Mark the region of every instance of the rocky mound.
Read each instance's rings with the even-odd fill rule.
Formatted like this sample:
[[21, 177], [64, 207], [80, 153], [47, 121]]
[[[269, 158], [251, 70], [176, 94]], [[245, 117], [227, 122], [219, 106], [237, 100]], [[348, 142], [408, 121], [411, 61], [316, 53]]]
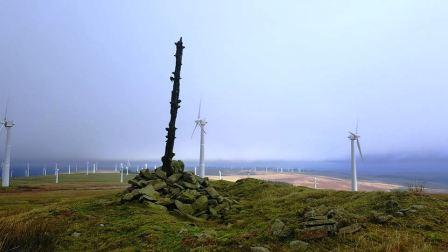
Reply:
[[152, 171], [147, 169], [141, 170], [139, 174], [134, 178], [127, 182], [131, 185], [121, 198], [121, 202], [138, 201], [151, 206], [173, 211], [183, 216], [196, 221], [201, 221], [211, 219], [217, 219], [224, 218], [227, 211], [229, 211], [232, 204], [236, 202], [222, 196], [210, 185], [208, 178], [202, 178], [189, 171], [184, 172], [184, 165], [182, 161], [173, 161], [173, 167], [175, 172], [169, 177], [160, 167]]

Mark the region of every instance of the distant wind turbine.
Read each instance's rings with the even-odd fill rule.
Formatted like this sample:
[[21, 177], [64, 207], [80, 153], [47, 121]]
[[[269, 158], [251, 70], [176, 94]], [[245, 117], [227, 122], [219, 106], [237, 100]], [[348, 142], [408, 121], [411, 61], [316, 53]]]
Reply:
[[15, 125], [12, 121], [8, 121], [7, 118], [8, 105], [6, 105], [4, 120], [0, 122], [0, 133], [5, 127], [6, 133], [5, 154], [5, 155], [2, 168], [2, 187], [9, 187], [10, 181], [10, 174], [12, 174], [12, 169], [10, 172], [11, 152], [11, 146], [10, 142], [11, 138], [11, 130], [14, 125]]
[[30, 168], [29, 161], [27, 164], [26, 177], [29, 177], [30, 175]]
[[195, 127], [194, 129], [191, 137], [193, 137], [195, 131], [198, 125], [199, 125], [201, 130], [200, 143], [200, 152], [199, 167], [200, 177], [204, 178], [205, 176], [205, 172], [204, 153], [204, 136], [206, 133], [204, 129], [204, 128], [207, 123], [205, 120], [206, 119], [201, 119], [201, 103], [200, 101], [198, 115], [197, 120], [195, 120]]
[[349, 131], [349, 135], [348, 138], [350, 139], [351, 143], [351, 161], [352, 181], [352, 191], [358, 191], [357, 175], [356, 164], [355, 145], [355, 140], [357, 145], [357, 146], [361, 159], [363, 159], [363, 157], [359, 141], [360, 135], [358, 135], [358, 126], [356, 126], [355, 134]]
[[123, 176], [124, 168], [123, 163], [120, 163], [120, 169], [121, 167], [120, 172], [120, 183], [123, 183]]

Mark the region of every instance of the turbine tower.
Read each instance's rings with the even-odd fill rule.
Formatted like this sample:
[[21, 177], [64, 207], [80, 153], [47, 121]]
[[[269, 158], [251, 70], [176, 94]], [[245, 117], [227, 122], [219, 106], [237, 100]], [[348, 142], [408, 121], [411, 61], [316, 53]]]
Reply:
[[11, 143], [10, 145], [11, 135], [10, 137], [12, 127], [15, 125], [12, 121], [8, 121], [7, 118], [7, 105], [6, 107], [4, 119], [4, 120], [0, 122], [0, 132], [4, 127], [6, 132], [6, 136], [5, 155], [2, 170], [2, 187], [9, 187], [10, 181], [10, 171], [11, 151]]
[[356, 129], [356, 133], [350, 132], [348, 133], [351, 134], [347, 137], [350, 139], [351, 143], [351, 161], [352, 181], [352, 191], [358, 191], [357, 175], [356, 166], [355, 144], [355, 140], [356, 142], [357, 146], [361, 159], [363, 159], [363, 155], [362, 154], [360, 145], [359, 140], [360, 136], [357, 133], [357, 126]]
[[205, 172], [204, 153], [204, 136], [206, 133], [204, 129], [204, 128], [207, 123], [205, 120], [206, 119], [201, 119], [201, 103], [200, 101], [198, 115], [197, 120], [195, 120], [195, 127], [193, 131], [192, 136], [193, 137], [195, 131], [198, 125], [199, 125], [201, 129], [200, 146], [200, 150], [199, 169], [200, 177], [204, 178], [205, 176]]

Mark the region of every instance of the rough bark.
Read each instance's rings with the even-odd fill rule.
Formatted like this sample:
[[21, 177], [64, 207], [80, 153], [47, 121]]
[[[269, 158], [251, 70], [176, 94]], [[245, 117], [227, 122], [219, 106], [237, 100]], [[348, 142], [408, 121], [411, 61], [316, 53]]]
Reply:
[[168, 128], [166, 128], [167, 132], [166, 138], [167, 138], [166, 142], [165, 153], [161, 160], [163, 163], [162, 170], [166, 172], [169, 177], [173, 173], [172, 160], [175, 155], [173, 151], [175, 138], [176, 127], [175, 127], [178, 109], [180, 108], [180, 104], [181, 100], [179, 99], [180, 85], [180, 74], [182, 63], [182, 56], [184, 47], [182, 41], [182, 36], [179, 41], [175, 43], [176, 47], [176, 54], [174, 55], [176, 59], [175, 71], [171, 73], [174, 75], [169, 78], [173, 83], [173, 87], [171, 95], [171, 99], [170, 104], [171, 104], [170, 115], [170, 120]]

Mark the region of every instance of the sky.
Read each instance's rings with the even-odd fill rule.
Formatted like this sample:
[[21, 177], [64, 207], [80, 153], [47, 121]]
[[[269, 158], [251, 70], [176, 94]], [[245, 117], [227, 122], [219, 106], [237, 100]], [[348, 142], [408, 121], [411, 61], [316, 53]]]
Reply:
[[[175, 152], [178, 159], [196, 159], [199, 154], [199, 134], [191, 137], [199, 103], [202, 98], [202, 115], [208, 122], [206, 129], [206, 159], [222, 160], [341, 160], [349, 158], [350, 144], [347, 131], [354, 130], [357, 121], [365, 158], [408, 159], [448, 159], [448, 84], [448, 14], [448, 2], [440, 0], [352, 1], [118, 1], [0, 0], [0, 112], [9, 99], [9, 118], [17, 123], [12, 131], [13, 159], [158, 159], [163, 155], [169, 115], [169, 102], [172, 85], [168, 77], [174, 69], [174, 42], [182, 36], [185, 45], [180, 96], [182, 103], [178, 113]], [[4, 131], [0, 137], [0, 152], [4, 149]]]

